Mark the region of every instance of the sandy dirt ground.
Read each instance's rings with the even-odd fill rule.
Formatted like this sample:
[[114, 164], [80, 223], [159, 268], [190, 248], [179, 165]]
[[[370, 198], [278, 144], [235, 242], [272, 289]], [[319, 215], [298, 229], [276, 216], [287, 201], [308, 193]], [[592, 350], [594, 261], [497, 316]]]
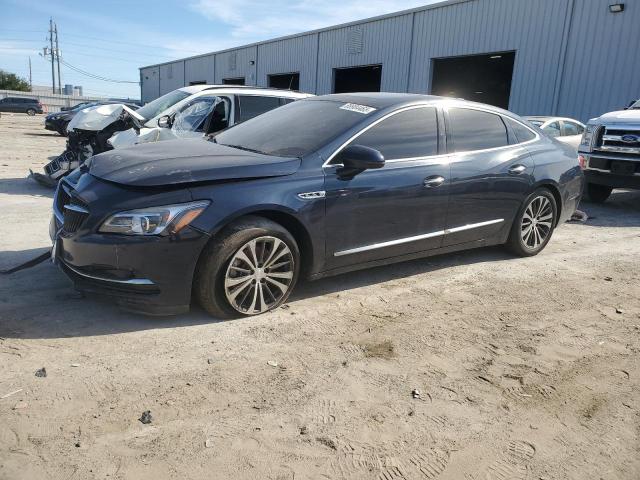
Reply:
[[[108, 302], [80, 297], [62, 273], [48, 262], [0, 279], [0, 479], [9, 479], [429, 479], [640, 479], [640, 192], [619, 191], [603, 207], [583, 202], [582, 209], [594, 217], [585, 224], [562, 224], [543, 253], [531, 259], [514, 258], [497, 247], [410, 262], [301, 284], [285, 307], [257, 318], [219, 322], [195, 308], [189, 315], [158, 319], [123, 313]], [[42, 117], [3, 115], [0, 121], [0, 269], [42, 254], [50, 245], [47, 231], [52, 192], [25, 179], [29, 168], [41, 168], [48, 156], [62, 152], [65, 139], [42, 129]], [[150, 425], [138, 421], [146, 409], [153, 415]], [[47, 377], [34, 375], [44, 366]]]

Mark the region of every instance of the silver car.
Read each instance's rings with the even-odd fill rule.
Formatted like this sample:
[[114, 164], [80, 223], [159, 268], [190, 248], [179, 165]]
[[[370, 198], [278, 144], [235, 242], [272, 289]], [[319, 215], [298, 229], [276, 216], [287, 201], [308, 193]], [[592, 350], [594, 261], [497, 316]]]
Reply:
[[586, 126], [577, 120], [563, 117], [543, 116], [526, 116], [525, 118], [532, 124], [544, 131], [548, 135], [555, 138], [560, 141], [571, 146], [577, 151], [580, 142]]

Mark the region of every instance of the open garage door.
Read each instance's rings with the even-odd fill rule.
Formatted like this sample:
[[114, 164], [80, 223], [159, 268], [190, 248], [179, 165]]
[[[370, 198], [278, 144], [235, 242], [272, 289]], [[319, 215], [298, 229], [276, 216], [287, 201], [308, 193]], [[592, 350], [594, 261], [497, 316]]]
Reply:
[[431, 94], [458, 98], [485, 103], [507, 109], [509, 104], [515, 52], [500, 52], [487, 54], [433, 59], [432, 80]]
[[381, 79], [382, 65], [371, 65], [362, 67], [342, 68], [334, 69], [334, 93], [363, 92], [379, 92], [381, 87]]
[[268, 81], [269, 87], [273, 88], [289, 90], [299, 90], [299, 73], [295, 72], [296, 73], [276, 74], [272, 74], [268, 75]]
[[234, 78], [224, 78], [223, 80], [223, 84], [230, 85], [245, 85], [245, 78], [243, 77], [238, 77]]

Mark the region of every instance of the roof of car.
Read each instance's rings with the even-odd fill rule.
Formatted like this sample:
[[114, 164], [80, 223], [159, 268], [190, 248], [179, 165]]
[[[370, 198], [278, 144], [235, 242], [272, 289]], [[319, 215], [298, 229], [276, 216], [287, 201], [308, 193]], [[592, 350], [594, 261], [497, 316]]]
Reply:
[[583, 123], [578, 120], [572, 119], [573, 118], [554, 116], [524, 116], [522, 117], [530, 121], [539, 121], [544, 123], [551, 120], [563, 120], [573, 122], [580, 124], [582, 124]]
[[276, 92], [281, 93], [285, 96], [298, 97], [311, 95], [306, 93], [292, 90], [277, 89], [268, 87], [264, 87], [248, 85], [220, 84], [214, 84], [208, 85], [203, 84], [199, 85], [194, 85], [180, 88], [180, 90], [190, 94], [194, 94], [206, 90], [219, 90], [223, 89], [230, 90], [240, 90], [248, 92], [252, 90], [263, 93], [266, 91], [269, 92]]
[[329, 100], [339, 102], [360, 104], [380, 109], [405, 104], [418, 102], [444, 100], [444, 97], [428, 95], [401, 93], [373, 92], [365, 92], [361, 93], [354, 93], [332, 94], [309, 98], [308, 100]]

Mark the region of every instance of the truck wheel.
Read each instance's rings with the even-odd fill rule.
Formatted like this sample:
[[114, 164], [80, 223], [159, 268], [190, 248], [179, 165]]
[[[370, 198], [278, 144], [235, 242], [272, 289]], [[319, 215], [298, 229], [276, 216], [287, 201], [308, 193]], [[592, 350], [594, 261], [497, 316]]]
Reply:
[[544, 249], [551, 237], [557, 221], [557, 206], [553, 194], [545, 188], [538, 188], [525, 201], [519, 211], [513, 223], [507, 243], [507, 248], [518, 256], [534, 256]]
[[233, 318], [261, 314], [276, 308], [286, 301], [296, 283], [299, 274], [300, 254], [296, 241], [290, 233], [280, 225], [262, 217], [245, 217], [225, 228], [221, 234], [206, 246], [197, 265], [194, 280], [194, 294], [201, 306], [211, 315], [218, 318]]
[[587, 183], [586, 189], [589, 200], [594, 203], [604, 203], [610, 195], [613, 189], [613, 188], [609, 186], [596, 184], [592, 183]]
[[34, 116], [36, 113], [35, 109], [30, 108], [28, 109], [27, 109], [26, 113], [30, 116]]

